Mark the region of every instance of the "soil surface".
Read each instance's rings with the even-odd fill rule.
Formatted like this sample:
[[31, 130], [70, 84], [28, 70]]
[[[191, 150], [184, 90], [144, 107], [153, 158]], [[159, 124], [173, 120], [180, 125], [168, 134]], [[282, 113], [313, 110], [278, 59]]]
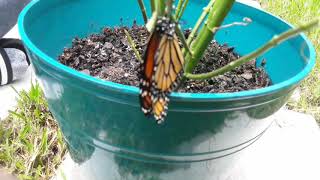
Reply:
[[[86, 74], [106, 80], [127, 85], [139, 86], [138, 72], [139, 74], [140, 63], [136, 58], [128, 42], [123, 29], [127, 29], [133, 39], [140, 54], [143, 55], [146, 47], [149, 34], [144, 27], [133, 25], [131, 28], [125, 27], [105, 28], [101, 34], [93, 34], [85, 38], [75, 38], [72, 43], [72, 47], [63, 49], [65, 50], [58, 58], [60, 62]], [[256, 67], [256, 63], [253, 59], [252, 61], [225, 74], [208, 80], [188, 80], [177, 89], [178, 92], [234, 92], [265, 87], [271, 84], [271, 82], [263, 67]], [[220, 45], [213, 40], [205, 54], [196, 68], [193, 73], [202, 73], [209, 72], [223, 66], [240, 57], [235, 51], [235, 49], [226, 45]]]

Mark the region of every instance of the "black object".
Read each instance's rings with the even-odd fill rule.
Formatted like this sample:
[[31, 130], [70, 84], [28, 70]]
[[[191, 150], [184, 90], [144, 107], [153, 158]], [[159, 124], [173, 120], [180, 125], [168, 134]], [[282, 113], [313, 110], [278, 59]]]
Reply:
[[11, 38], [4, 38], [0, 39], [0, 85], [3, 85], [11, 83], [11, 82], [20, 78], [23, 76], [27, 69], [30, 64], [30, 61], [26, 53], [26, 51], [21, 41], [22, 40]]

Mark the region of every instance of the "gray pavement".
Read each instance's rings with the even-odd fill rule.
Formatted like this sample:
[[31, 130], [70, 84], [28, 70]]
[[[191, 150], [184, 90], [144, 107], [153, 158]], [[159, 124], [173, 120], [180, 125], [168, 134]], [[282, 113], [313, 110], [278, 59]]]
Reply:
[[[258, 140], [248, 147], [234, 154], [207, 162], [208, 167], [213, 176], [204, 180], [320, 180], [319, 166], [320, 164], [320, 132], [316, 122], [312, 116], [288, 110], [283, 108], [272, 116], [268, 117], [275, 121], [272, 125]], [[117, 175], [114, 170], [118, 166], [111, 161], [106, 162], [105, 159], [101, 159], [102, 154], [106, 155], [97, 147], [89, 160], [80, 165], [74, 162], [68, 154], [62, 165], [57, 172], [57, 176], [52, 180], [104, 180], [108, 175], [113, 173]], [[171, 180], [172, 179], [184, 179], [181, 175], [185, 177], [192, 177], [192, 174], [201, 174], [201, 171], [195, 172], [184, 172], [184, 168], [176, 171], [164, 174], [159, 179]], [[92, 169], [88, 175], [84, 169]]]
[[19, 13], [27, 3], [31, 1], [32, 0], [0, 0], [0, 37], [1, 37], [5, 34], [16, 24], [17, 18]]

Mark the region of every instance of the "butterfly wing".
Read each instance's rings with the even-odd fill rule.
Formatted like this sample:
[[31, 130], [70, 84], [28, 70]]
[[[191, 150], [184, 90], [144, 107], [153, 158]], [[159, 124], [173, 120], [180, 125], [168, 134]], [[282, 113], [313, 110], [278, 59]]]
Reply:
[[155, 87], [159, 90], [163, 92], [171, 92], [171, 90], [177, 86], [178, 82], [180, 79], [180, 75], [183, 68], [184, 60], [178, 41], [178, 39], [175, 34], [172, 38], [170, 36], [164, 35], [161, 40], [161, 41], [158, 52], [155, 59], [155, 71], [154, 75], [153, 80], [155, 83]]
[[142, 66], [141, 78], [140, 85], [141, 92], [140, 93], [140, 101], [141, 107], [143, 112], [147, 115], [153, 114], [158, 123], [162, 123], [166, 115], [169, 100], [168, 95], [177, 85], [180, 79], [180, 75], [183, 68], [184, 60], [181, 50], [179, 45], [177, 36], [174, 34], [169, 35], [158, 31], [154, 31], [150, 37], [144, 58], [144, 62]]
[[154, 73], [155, 57], [160, 41], [161, 38], [159, 33], [155, 32], [151, 35], [151, 36], [149, 40], [145, 55], [144, 61], [142, 65], [141, 72], [140, 89], [140, 100], [141, 108], [145, 115], [149, 115], [152, 111], [152, 83], [153, 85], [152, 78]]
[[158, 123], [161, 123], [166, 115], [167, 108], [169, 99], [168, 94], [171, 90], [177, 86], [183, 66], [184, 61], [182, 53], [176, 35], [171, 37], [167, 35], [163, 35], [161, 39], [159, 47], [155, 57], [155, 70], [153, 78], [155, 92], [157, 92], [153, 101], [153, 113]]
[[169, 100], [167, 96], [167, 95], [162, 93], [162, 94], [155, 98], [153, 102], [153, 113], [156, 120], [159, 124], [163, 122], [164, 120], [164, 118], [167, 114], [167, 108]]

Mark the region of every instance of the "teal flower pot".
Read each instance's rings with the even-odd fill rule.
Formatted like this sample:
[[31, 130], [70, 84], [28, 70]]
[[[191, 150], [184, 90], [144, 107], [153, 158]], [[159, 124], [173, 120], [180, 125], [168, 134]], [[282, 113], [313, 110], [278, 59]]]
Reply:
[[[35, 72], [42, 86], [51, 111], [61, 127], [69, 148], [72, 159], [82, 166], [81, 177], [107, 180], [130, 179], [175, 180], [216, 179], [228, 173], [228, 168], [239, 159], [239, 151], [243, 150], [259, 138], [271, 124], [272, 120], [269, 116], [281, 108], [298, 85], [311, 71], [315, 63], [315, 50], [303, 33], [273, 49], [259, 58], [258, 64], [264, 57], [267, 61], [266, 69], [274, 84], [268, 88], [232, 93], [209, 94], [193, 93], [172, 93], [168, 116], [164, 124], [158, 126], [153, 119], [147, 119], [140, 110], [137, 87], [132, 87], [102, 80], [86, 75], [61, 64], [57, 60], [57, 56], [62, 52], [64, 47], [71, 45], [71, 40], [77, 36], [83, 37], [95, 32], [100, 32], [102, 27], [119, 25], [121, 22], [130, 25], [134, 19], [142, 23], [141, 15], [136, 1], [120, 0], [79, 0], [75, 1], [59, 0], [37, 0], [30, 3], [22, 12], [19, 17], [19, 30], [22, 38], [34, 67]], [[236, 51], [242, 54], [246, 54], [254, 50], [275, 35], [291, 28], [286, 22], [263, 11], [236, 2], [234, 6], [224, 23], [239, 21], [244, 17], [252, 17], [253, 23], [246, 27], [233, 27], [219, 31], [216, 37], [217, 41], [221, 43], [225, 42], [236, 47]], [[183, 27], [192, 27], [205, 5], [204, 1], [194, 1], [190, 2], [182, 21]]]

